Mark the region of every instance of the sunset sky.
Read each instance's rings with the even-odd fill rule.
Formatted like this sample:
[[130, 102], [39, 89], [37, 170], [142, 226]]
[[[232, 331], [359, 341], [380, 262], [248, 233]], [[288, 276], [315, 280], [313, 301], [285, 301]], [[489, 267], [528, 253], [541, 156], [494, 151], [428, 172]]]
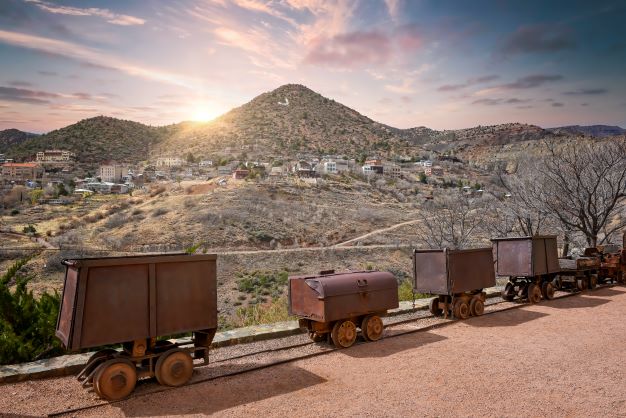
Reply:
[[417, 126], [450, 129], [508, 122], [525, 122], [547, 127], [574, 124], [608, 124], [626, 126], [626, 3], [622, 1], [534, 1], [316, 0], [63, 1], [47, 0], [0, 0], [0, 129], [12, 128], [41, 133], [101, 114], [157, 125], [193, 120], [210, 119], [286, 83], [301, 83], [378, 121], [401, 128]]

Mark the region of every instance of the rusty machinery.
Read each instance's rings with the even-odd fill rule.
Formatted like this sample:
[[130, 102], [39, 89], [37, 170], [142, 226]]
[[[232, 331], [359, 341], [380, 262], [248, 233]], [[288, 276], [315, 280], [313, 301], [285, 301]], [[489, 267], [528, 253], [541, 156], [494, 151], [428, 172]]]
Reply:
[[[95, 352], [77, 378], [86, 387], [93, 386], [94, 391], [101, 397], [108, 400], [117, 400], [128, 396], [134, 389], [137, 379], [156, 376], [160, 384], [171, 386], [183, 386], [191, 377], [194, 365], [208, 363], [208, 350], [217, 329], [216, 255], [168, 255], [65, 260], [66, 272], [61, 305], [55, 333], [67, 349], [74, 351], [95, 347], [122, 344], [122, 350], [106, 349]], [[176, 343], [159, 337], [193, 332], [193, 346], [183, 347]]]
[[307, 329], [312, 340], [317, 342], [325, 340], [332, 341], [338, 347], [349, 347], [355, 342], [357, 335], [357, 328], [361, 328], [361, 334], [366, 341], [375, 341], [382, 337], [384, 327], [381, 317], [389, 309], [398, 308], [398, 287], [396, 278], [391, 273], [374, 271], [336, 273], [332, 270], [323, 272], [318, 275], [289, 277], [289, 314], [299, 317], [300, 326]]
[[491, 247], [465, 250], [434, 249], [426, 250], [414, 250], [413, 257], [413, 264], [414, 278], [413, 287], [416, 292], [431, 294], [436, 296], [430, 303], [430, 312], [437, 317], [443, 313], [446, 318], [450, 312], [457, 318], [466, 319], [471, 315], [478, 316], [483, 314], [486, 294], [482, 289], [495, 286], [495, 277], [493, 265], [493, 255]]

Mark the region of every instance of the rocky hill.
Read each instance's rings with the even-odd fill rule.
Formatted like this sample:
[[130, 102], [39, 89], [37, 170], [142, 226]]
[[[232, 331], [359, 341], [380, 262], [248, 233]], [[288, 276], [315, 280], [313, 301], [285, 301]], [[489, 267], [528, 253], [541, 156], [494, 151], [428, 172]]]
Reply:
[[568, 135], [584, 135], [596, 137], [604, 137], [621, 135], [626, 134], [626, 130], [618, 126], [600, 125], [583, 126], [577, 125], [570, 125], [572, 126], [567, 126], [547, 129], [554, 133]]
[[37, 137], [37, 135], [30, 133], [21, 131], [17, 129], [8, 129], [0, 131], [0, 153], [3, 153], [29, 139]]
[[384, 154], [392, 150], [397, 151], [408, 145], [398, 134], [396, 130], [374, 121], [354, 110], [321, 95], [301, 85], [289, 84], [259, 96], [213, 121], [206, 123], [185, 123], [177, 125], [177, 132], [159, 145], [162, 153], [175, 153], [182, 149], [187, 149], [193, 153], [200, 154], [222, 152], [226, 149], [249, 154], [275, 155], [282, 156], [308, 152], [322, 154], [346, 154], [354, 156], [364, 153]]
[[168, 127], [155, 128], [136, 122], [101, 116], [83, 120], [74, 124], [48, 133], [43, 135], [30, 138], [11, 148], [8, 154], [18, 160], [30, 158], [38, 151], [46, 149], [68, 149], [76, 153], [78, 161], [85, 163], [96, 163], [106, 160], [113, 160], [129, 162], [134, 162], [145, 160], [147, 155], [151, 152], [155, 144], [163, 141], [169, 131]]

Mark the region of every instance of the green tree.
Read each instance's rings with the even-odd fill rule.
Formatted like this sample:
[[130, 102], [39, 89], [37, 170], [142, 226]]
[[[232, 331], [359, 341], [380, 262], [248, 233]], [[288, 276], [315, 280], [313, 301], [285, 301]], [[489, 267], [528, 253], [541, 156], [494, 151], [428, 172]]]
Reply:
[[34, 189], [33, 191], [32, 189], [30, 196], [31, 204], [35, 205], [43, 195], [43, 190], [41, 189]]
[[[0, 364], [9, 364], [36, 360], [57, 355], [63, 352], [60, 342], [55, 336], [56, 321], [60, 302], [60, 297], [58, 293], [51, 294], [45, 293], [37, 299], [33, 296], [32, 291], [28, 291], [26, 286], [31, 277], [18, 277], [18, 271], [29, 261], [29, 257], [14, 263], [0, 279]], [[15, 284], [15, 290], [10, 290], [11, 284]]]

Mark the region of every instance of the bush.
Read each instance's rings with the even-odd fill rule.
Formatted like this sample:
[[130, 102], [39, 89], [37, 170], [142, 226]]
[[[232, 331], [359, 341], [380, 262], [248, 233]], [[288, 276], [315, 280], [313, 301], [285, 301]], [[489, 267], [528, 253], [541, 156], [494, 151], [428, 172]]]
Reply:
[[152, 217], [158, 217], [168, 213], [168, 210], [165, 208], [158, 208], [154, 210], [152, 214]]
[[[398, 288], [398, 295], [400, 301], [413, 301], [413, 286], [411, 281], [407, 279], [400, 281]], [[419, 299], [431, 297], [428, 295], [419, 293], [415, 293], [415, 299]]]
[[23, 233], [28, 234], [35, 234], [37, 233], [36, 229], [33, 225], [29, 224], [29, 225], [23, 228]]
[[237, 308], [232, 325], [236, 327], [242, 327], [260, 324], [272, 323], [286, 321], [292, 319], [288, 314], [288, 304], [287, 299], [285, 296], [277, 298], [267, 303], [261, 300], [257, 303], [250, 306]]
[[[59, 293], [50, 294], [44, 293], [38, 300], [25, 288], [30, 278], [17, 277], [18, 270], [30, 260], [24, 259], [16, 262], [11, 266], [5, 275], [0, 278], [0, 364], [8, 364], [31, 361], [60, 354], [63, 352], [60, 342], [55, 337], [56, 322], [60, 300]], [[11, 281], [15, 281], [16, 286], [13, 292], [8, 289]]]

